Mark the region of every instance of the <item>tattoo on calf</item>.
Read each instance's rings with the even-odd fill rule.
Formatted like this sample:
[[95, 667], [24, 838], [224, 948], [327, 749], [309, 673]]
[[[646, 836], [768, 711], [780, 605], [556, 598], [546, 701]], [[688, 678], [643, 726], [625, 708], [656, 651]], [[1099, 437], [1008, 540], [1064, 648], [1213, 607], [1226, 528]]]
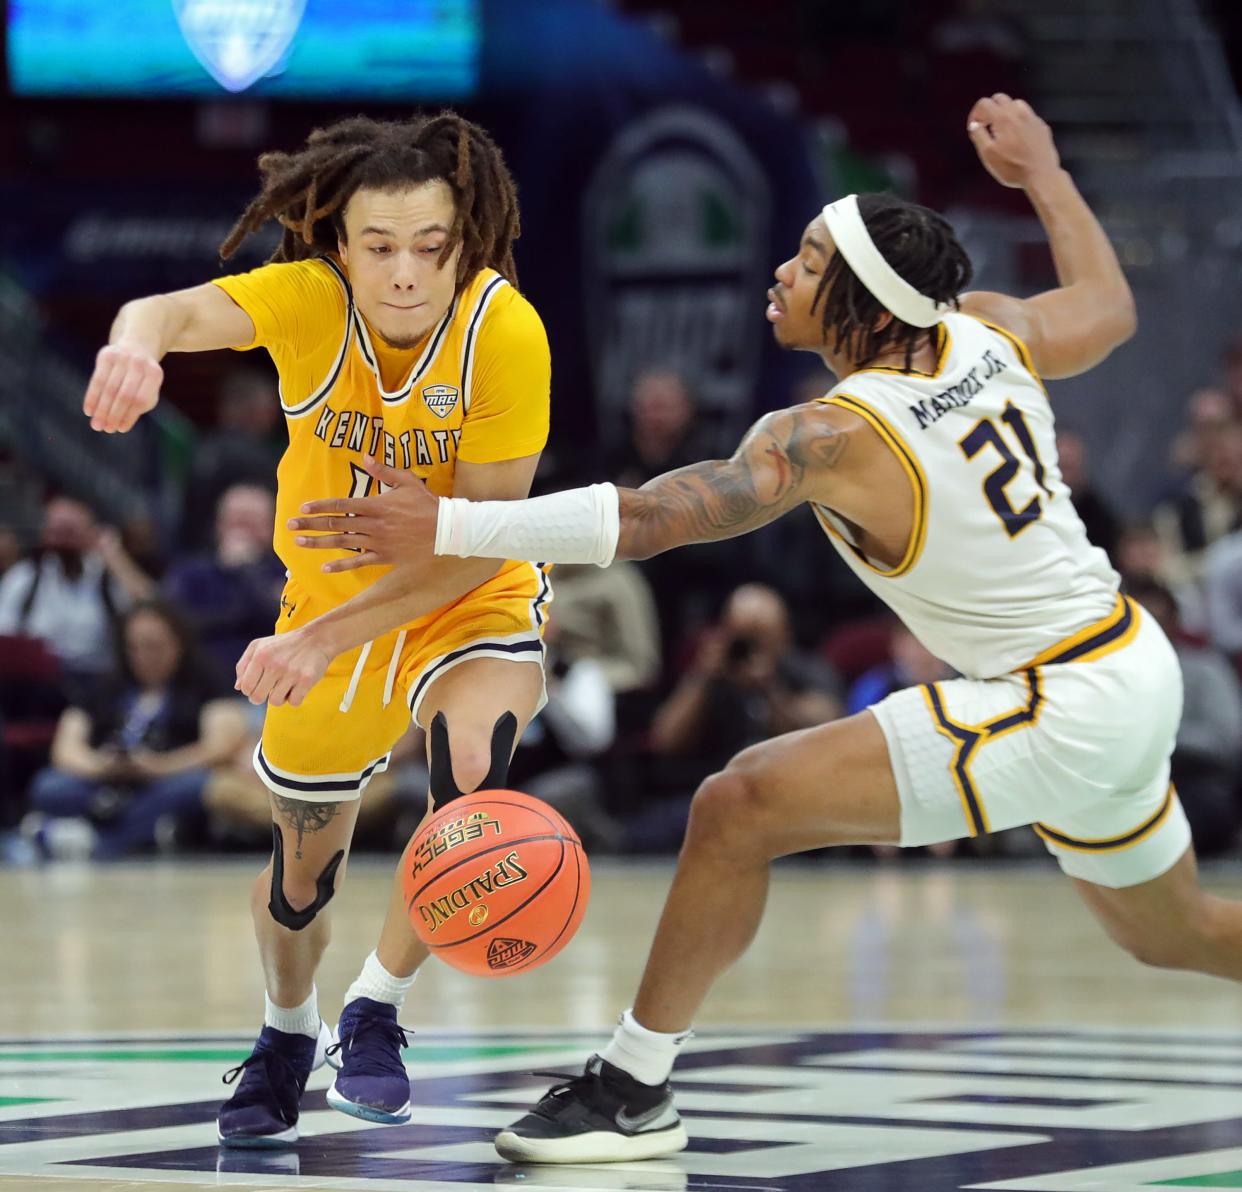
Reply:
[[340, 803], [313, 803], [273, 794], [273, 801], [284, 822], [297, 833], [295, 857], [302, 860], [302, 847], [304, 836], [322, 831], [340, 812]]

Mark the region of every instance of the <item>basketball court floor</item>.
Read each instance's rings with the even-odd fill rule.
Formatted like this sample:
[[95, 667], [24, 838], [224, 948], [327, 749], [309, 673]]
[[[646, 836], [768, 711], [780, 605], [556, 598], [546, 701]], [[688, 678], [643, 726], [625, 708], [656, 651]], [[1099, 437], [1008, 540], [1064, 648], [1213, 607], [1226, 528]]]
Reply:
[[[1130, 1192], [1173, 1187], [1242, 1188], [1242, 989], [1206, 978], [1143, 970], [1108, 943], [1051, 864], [870, 865], [831, 860], [779, 868], [760, 939], [711, 1000], [675, 1078], [692, 1148], [672, 1159], [614, 1167], [513, 1167], [496, 1158], [489, 1139], [553, 1081], [531, 1071], [572, 1072], [607, 1036], [617, 1013], [629, 1004], [672, 870], [668, 865], [596, 864], [592, 903], [580, 936], [546, 968], [504, 981], [465, 977], [434, 961], [419, 978], [401, 1019], [417, 1030], [406, 1059], [415, 1078], [414, 1119], [404, 1127], [371, 1127], [326, 1108], [327, 1070], [311, 1077], [297, 1149], [263, 1154], [219, 1150], [213, 1116], [226, 1091], [219, 1077], [248, 1052], [262, 1000], [245, 892], [259, 859], [0, 871], [0, 1192], [152, 1192], [210, 1187], [453, 1192], [493, 1188], [884, 1192]], [[373, 941], [386, 899], [388, 866], [358, 860], [334, 906], [334, 942], [320, 976], [320, 1001], [329, 1018]], [[1242, 895], [1242, 869], [1220, 868], [1207, 878], [1217, 892]]]

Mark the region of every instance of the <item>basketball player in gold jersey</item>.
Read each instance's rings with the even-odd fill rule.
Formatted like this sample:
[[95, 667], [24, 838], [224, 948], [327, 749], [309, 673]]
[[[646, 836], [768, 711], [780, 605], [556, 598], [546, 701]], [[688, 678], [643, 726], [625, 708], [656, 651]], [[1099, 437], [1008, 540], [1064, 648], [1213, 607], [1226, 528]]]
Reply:
[[1137, 324], [1131, 292], [1107, 237], [1061, 164], [1049, 129], [1025, 103], [999, 93], [976, 103], [966, 129], [985, 167], [1003, 184], [1024, 189], [1048, 235], [1060, 284], [1030, 298], [968, 291], [970, 261], [943, 217], [888, 195], [847, 196], [810, 218], [795, 253], [777, 268], [766, 315], [779, 345], [817, 353], [838, 380], [821, 399], [764, 416], [730, 459], [695, 463], [630, 490], [601, 485], [510, 503], [445, 500], [373, 463], [370, 472], [397, 487], [370, 502], [317, 501], [298, 521], [298, 531], [325, 531], [324, 550], [349, 542], [363, 553], [331, 561], [333, 570], [406, 558], [504, 556], [605, 563], [745, 533], [809, 503], [841, 557], [959, 677], [895, 693], [858, 715], [747, 748], [697, 790], [674, 880], [636, 999], [605, 1048], [495, 1139], [504, 1158], [530, 1163], [587, 1163], [648, 1158], [682, 1149], [688, 1140], [667, 1083], [676, 1055], [714, 981], [745, 951], [762, 917], [772, 859], [828, 845], [887, 843], [915, 846], [1031, 824], [1109, 935], [1144, 963], [1242, 980], [1242, 906], [1200, 888], [1188, 823], [1171, 785], [1169, 761], [1181, 709], [1182, 681], [1175, 654], [1157, 623], [1123, 595], [1107, 556], [1089, 543], [1058, 467], [1053, 412], [1040, 378], [1086, 372], [1132, 335]]
[[[359, 464], [372, 455], [442, 494], [507, 500], [527, 495], [548, 430], [550, 362], [542, 321], [517, 290], [511, 247], [520, 227], [515, 189], [499, 150], [483, 129], [451, 113], [391, 124], [356, 117], [313, 132], [299, 151], [261, 156], [262, 187], [221, 248], [224, 257], [271, 218], [286, 230], [271, 263], [254, 271], [123, 306], [89, 384], [83, 408], [97, 431], [125, 432], [158, 401], [162, 358], [167, 352], [266, 348], [277, 368], [290, 445], [279, 466], [275, 549], [289, 570], [275, 633], [247, 649], [238, 686], [255, 702], [269, 705], [254, 765], [271, 792], [274, 855], [252, 888], [251, 906], [266, 983], [265, 1024], [251, 1056], [226, 1079], [242, 1078], [218, 1120], [221, 1143], [274, 1147], [296, 1141], [299, 1101], [310, 1071], [330, 1053], [339, 1070], [329, 1096], [334, 1107], [368, 1120], [400, 1123], [411, 1116], [397, 1012], [426, 953], [408, 924], [398, 881], [377, 944], [347, 995], [335, 1048], [318, 1009], [313, 975], [329, 939], [328, 903], [340, 885], [362, 792], [413, 719], [428, 730], [431, 802], [503, 782], [515, 739], [545, 700], [541, 634], [551, 591], [546, 569], [524, 562], [445, 560], [413, 569], [326, 576], [316, 555], [295, 547], [285, 524], [305, 500], [330, 492], [361, 497], [373, 484]], [[276, 678], [293, 672], [310, 693], [274, 690]]]

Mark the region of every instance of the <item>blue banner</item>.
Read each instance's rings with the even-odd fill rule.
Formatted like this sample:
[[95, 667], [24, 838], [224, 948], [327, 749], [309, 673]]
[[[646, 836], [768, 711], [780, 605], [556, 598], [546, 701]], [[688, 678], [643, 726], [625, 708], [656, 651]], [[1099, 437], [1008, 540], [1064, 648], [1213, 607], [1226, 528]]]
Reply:
[[16, 94], [36, 96], [222, 96], [241, 94], [273, 98], [463, 98], [476, 90], [480, 32], [476, 0], [208, 0], [9, 0], [8, 63], [10, 83]]

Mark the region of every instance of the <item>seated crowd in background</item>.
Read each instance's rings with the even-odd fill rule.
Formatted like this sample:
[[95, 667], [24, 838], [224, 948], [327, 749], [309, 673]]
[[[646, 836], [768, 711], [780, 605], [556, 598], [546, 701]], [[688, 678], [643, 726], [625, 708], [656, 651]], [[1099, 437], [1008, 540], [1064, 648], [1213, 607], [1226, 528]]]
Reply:
[[[249, 641], [272, 631], [284, 573], [271, 548], [275, 465], [280, 455], [278, 409], [272, 383], [246, 371], [222, 390], [217, 427], [200, 442], [186, 479], [181, 523], [161, 537], [150, 519], [127, 522], [123, 535], [101, 526], [87, 504], [63, 494], [46, 500], [37, 532], [0, 525], [0, 820], [31, 854], [115, 856], [187, 846], [267, 847], [270, 841], [268, 795], [249, 764], [262, 714], [231, 692], [234, 663]], [[547, 640], [548, 706], [518, 741], [509, 782], [562, 808], [594, 852], [670, 852], [679, 847], [695, 787], [741, 748], [780, 733], [863, 711], [893, 691], [953, 676], [848, 572], [807, 510], [799, 510], [750, 536], [611, 567], [558, 566]], [[1084, 436], [1066, 425], [1057, 434], [1061, 471], [1093, 542], [1108, 552], [1128, 592], [1165, 626], [1183, 667], [1187, 700], [1172, 767], [1202, 856], [1234, 849], [1242, 816], [1242, 338], [1225, 357], [1222, 386], [1190, 395], [1183, 429], [1172, 444], [1166, 490], [1146, 516], [1114, 508], [1095, 482]], [[698, 406], [690, 380], [661, 365], [636, 371], [619, 439], [595, 465], [576, 459], [572, 480], [607, 478], [633, 487], [666, 470], [731, 452], [736, 434]], [[424, 734], [413, 725], [365, 798], [358, 842], [387, 850], [400, 847], [424, 814], [426, 779]], [[810, 401], [828, 388], [817, 369], [793, 387], [790, 401]], [[565, 487], [551, 450], [536, 482], [546, 488]]]
[[[135, 604], [118, 618], [116, 652], [111, 666], [91, 693], [75, 699], [60, 717], [51, 749], [50, 764], [36, 775], [30, 789], [27, 828], [51, 852], [78, 850], [99, 859], [116, 858], [152, 845], [172, 845], [178, 834], [206, 818], [207, 788], [214, 769], [229, 765], [249, 738], [248, 720], [238, 701], [224, 696], [224, 690], [201, 663], [191, 630], [170, 605], [149, 599]], [[72, 832], [73, 845], [63, 849], [67, 830]]]

